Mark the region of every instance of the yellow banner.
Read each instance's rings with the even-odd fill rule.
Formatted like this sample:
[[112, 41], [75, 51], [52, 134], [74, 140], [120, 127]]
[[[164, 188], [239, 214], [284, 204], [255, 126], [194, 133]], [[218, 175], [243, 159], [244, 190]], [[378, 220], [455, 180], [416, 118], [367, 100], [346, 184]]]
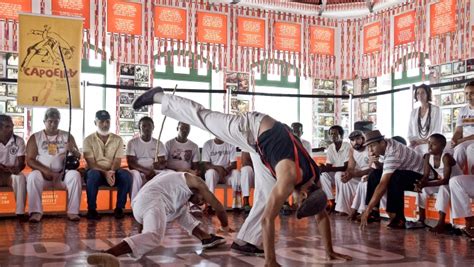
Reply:
[[80, 79], [83, 23], [81, 19], [68, 18], [62, 17], [20, 14], [19, 19], [20, 30], [19, 33], [19, 57], [18, 96], [18, 105], [31, 106], [67, 107], [69, 103], [67, 89], [64, 67], [63, 63], [61, 59], [60, 48], [63, 54], [71, 88], [71, 102], [73, 108], [80, 108]]

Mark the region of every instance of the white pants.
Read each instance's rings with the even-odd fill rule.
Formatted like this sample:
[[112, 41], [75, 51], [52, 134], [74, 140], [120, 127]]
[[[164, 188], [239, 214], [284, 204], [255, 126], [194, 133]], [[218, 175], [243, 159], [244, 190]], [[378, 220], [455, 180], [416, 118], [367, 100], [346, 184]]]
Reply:
[[257, 117], [263, 114], [249, 113], [241, 115], [233, 115], [216, 112], [206, 109], [201, 105], [188, 99], [176, 96], [165, 94], [162, 99], [162, 114], [197, 127], [210, 132], [225, 142], [240, 147], [242, 150], [250, 152], [256, 177], [255, 182], [254, 205], [237, 235], [237, 239], [239, 239], [257, 246], [262, 246], [262, 229], [261, 222], [264, 210], [266, 206], [267, 200], [276, 182], [276, 180], [262, 162], [260, 157], [249, 143], [254, 144], [255, 140], [252, 140], [258, 135], [259, 121]]
[[230, 174], [225, 177], [219, 177], [219, 175], [217, 171], [213, 169], [208, 169], [205, 173], [205, 181], [210, 191], [214, 193], [216, 187], [218, 183], [222, 183], [227, 185], [231, 185], [233, 191], [234, 196], [235, 192], [239, 191], [241, 176], [241, 174], [239, 170], [233, 169]]
[[473, 216], [471, 209], [471, 198], [474, 198], [474, 175], [461, 175], [453, 177], [449, 180], [449, 186], [451, 193], [451, 207], [452, 211], [451, 216], [453, 219], [460, 218], [464, 218]]
[[[166, 226], [168, 220], [162, 200], [157, 196], [154, 201], [146, 201], [151, 198], [138, 199], [132, 205], [135, 219], [141, 224], [143, 225], [142, 233], [123, 239], [131, 248], [133, 257], [140, 258], [145, 254], [159, 246], [165, 234]], [[189, 212], [187, 205], [183, 205], [179, 210], [176, 219], [181, 226], [190, 234], [192, 234], [193, 229], [199, 225], [200, 221], [196, 220]]]
[[467, 159], [468, 167], [468, 173], [472, 175], [474, 175], [474, 144], [471, 144], [466, 150]]
[[243, 166], [240, 171], [241, 173], [241, 184], [242, 196], [245, 197], [249, 197], [250, 195], [250, 188], [254, 187], [255, 180], [253, 168], [250, 166]]
[[360, 178], [355, 177], [346, 183], [343, 183], [341, 179], [343, 177], [340, 175], [335, 175], [337, 191], [336, 199], [336, 203], [335, 210], [341, 212], [348, 214], [352, 213], [351, 212], [351, 205], [355, 196], [358, 185], [360, 182]]
[[133, 200], [138, 193], [140, 189], [146, 181], [145, 176], [145, 175], [137, 170], [129, 170], [132, 176], [132, 183], [130, 193], [130, 199]]
[[321, 174], [321, 178], [320, 178], [322, 189], [326, 195], [329, 200], [331, 200], [335, 199], [335, 197], [332, 191], [333, 185], [337, 186], [336, 187], [336, 193], [337, 195], [338, 184], [334, 181], [339, 180], [339, 182], [343, 173], [344, 172], [325, 172]]
[[450, 193], [448, 185], [444, 185], [440, 186], [426, 187], [422, 189], [422, 193], [418, 193], [418, 206], [423, 209], [426, 209], [426, 202], [428, 197], [436, 193], [437, 193], [435, 205], [435, 209], [438, 211], [441, 211], [447, 214], [449, 210]]
[[29, 213], [43, 213], [42, 200], [42, 195], [43, 189], [51, 187], [58, 186], [63, 189], [67, 189], [68, 194], [67, 214], [79, 214], [79, 210], [82, 191], [82, 183], [81, 176], [79, 172], [75, 170], [67, 170], [65, 176], [64, 181], [56, 183], [49, 181], [45, 180], [41, 172], [37, 170], [33, 170], [27, 177], [27, 188], [29, 207]]
[[2, 179], [7, 179], [6, 183], [2, 183], [1, 186], [11, 186], [13, 190], [16, 204], [16, 209], [15, 213], [18, 214], [23, 214], [25, 213], [26, 191], [26, 178], [24, 174], [20, 172], [17, 176], [13, 174], [7, 177], [0, 177]]
[[[460, 168], [464, 171], [464, 168], [468, 161], [468, 156], [470, 161], [474, 162], [474, 159], [472, 159], [474, 156], [472, 156], [472, 151], [474, 151], [474, 140], [470, 140], [462, 143], [458, 145], [454, 148], [454, 151], [453, 156]], [[470, 166], [469, 167], [469, 172], [471, 172], [472, 165]], [[471, 154], [468, 154], [468, 150], [469, 152]]]
[[[358, 184], [351, 208], [357, 210], [357, 212], [362, 213], [367, 209], [366, 199], [367, 191], [367, 180], [363, 180]], [[380, 208], [385, 209], [386, 209], [387, 196], [386, 192], [382, 198], [381, 197], [380, 204]]]

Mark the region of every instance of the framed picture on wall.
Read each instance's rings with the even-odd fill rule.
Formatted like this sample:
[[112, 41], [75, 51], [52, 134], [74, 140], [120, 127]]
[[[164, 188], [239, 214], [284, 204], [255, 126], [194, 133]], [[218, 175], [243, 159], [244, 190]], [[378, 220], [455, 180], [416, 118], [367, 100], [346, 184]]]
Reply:
[[120, 69], [120, 75], [125, 76], [135, 76], [135, 65], [129, 64], [121, 64]]
[[135, 98], [135, 94], [132, 92], [120, 92], [119, 104], [120, 103], [122, 105], [131, 105], [133, 102]]
[[14, 126], [15, 129], [23, 129], [24, 127], [24, 116], [20, 115], [15, 115], [11, 116]]
[[122, 119], [134, 119], [134, 109], [133, 111], [132, 107], [125, 106], [121, 106], [119, 109], [119, 118]]
[[362, 79], [361, 82], [361, 92], [362, 94], [366, 94], [368, 92], [369, 88], [369, 79]]
[[441, 76], [451, 75], [452, 73], [452, 64], [450, 63], [446, 64], [441, 65], [441, 70], [440, 68]]
[[238, 105], [237, 107], [239, 112], [242, 113], [249, 112], [249, 101], [247, 100], [238, 100]]
[[6, 102], [4, 101], [0, 101], [0, 114], [5, 114], [6, 112]]
[[125, 86], [135, 86], [135, 80], [132, 78], [120, 78], [120, 85]]
[[9, 113], [24, 113], [24, 108], [22, 107], [18, 107], [17, 105], [17, 101], [15, 100], [7, 100], [6, 103], [6, 112]]
[[441, 105], [451, 105], [452, 103], [452, 94], [448, 93], [449, 94], [442, 94], [441, 97]]
[[474, 59], [467, 59], [466, 62], [466, 71], [473, 71], [474, 69]]
[[149, 74], [150, 74], [149, 69], [149, 67], [145, 65], [139, 65], [135, 66], [135, 80], [138, 82], [144, 82], [148, 83], [150, 79]]
[[465, 102], [465, 93], [463, 92], [455, 92], [457, 93], [453, 93], [453, 104], [464, 104]]
[[377, 111], [377, 104], [375, 102], [371, 102], [370, 104], [369, 102], [368, 110], [369, 108], [369, 113], [376, 113]]
[[7, 68], [7, 78], [10, 79], [17, 79], [18, 77], [18, 69], [16, 68]]
[[343, 80], [342, 83], [342, 94], [353, 94], [353, 81], [351, 80]]
[[[447, 85], [439, 87], [441, 91], [448, 91], [453, 89], [453, 85]], [[453, 80], [449, 78], [447, 79], [440, 79], [440, 81], [438, 82], [443, 83], [452, 82]]]
[[440, 75], [440, 67], [438, 66], [430, 66], [429, 69], [429, 80], [430, 84], [433, 84], [438, 83]]
[[[459, 89], [464, 88], [465, 83], [463, 81], [462, 83], [454, 84], [453, 87], [455, 89]], [[462, 81], [466, 78], [463, 76], [459, 76], [461, 77], [457, 77], [453, 78], [453, 81]]]
[[376, 115], [369, 115], [368, 117], [368, 121], [374, 122], [373, 123], [375, 126], [377, 124]]
[[450, 109], [442, 109], [442, 118], [443, 132], [451, 132], [452, 130], [451, 123], [452, 125], [452, 110]]
[[8, 84], [7, 95], [10, 97], [16, 97], [18, 94], [18, 85], [16, 84]]
[[0, 83], [0, 96], [6, 96], [7, 94], [7, 84], [5, 83]]
[[369, 78], [369, 88], [376, 88], [377, 86], [377, 78], [375, 77], [371, 78]]
[[150, 87], [148, 82], [138, 82], [136, 80], [134, 85], [138, 87]]
[[120, 133], [133, 133], [134, 131], [134, 121], [120, 121], [119, 128]]
[[465, 71], [465, 62], [463, 61], [457, 61], [459, 62], [454, 62], [453, 65], [453, 74], [455, 74], [464, 73]]
[[238, 73], [238, 80], [237, 87], [239, 92], [248, 92], [249, 90], [249, 82], [250, 82], [249, 78], [249, 74], [247, 73]]
[[442, 105], [441, 104], [441, 95], [437, 94], [438, 95], [433, 95], [434, 104], [438, 106]]
[[457, 121], [457, 119], [459, 115], [460, 108], [454, 108], [453, 111], [453, 122], [456, 123]]
[[12, 53], [8, 55], [7, 60], [7, 65], [10, 66], [18, 66], [18, 54], [14, 53], [14, 54]]
[[226, 83], [229, 84], [237, 84], [238, 82], [238, 73], [236, 72], [227, 72], [226, 75]]

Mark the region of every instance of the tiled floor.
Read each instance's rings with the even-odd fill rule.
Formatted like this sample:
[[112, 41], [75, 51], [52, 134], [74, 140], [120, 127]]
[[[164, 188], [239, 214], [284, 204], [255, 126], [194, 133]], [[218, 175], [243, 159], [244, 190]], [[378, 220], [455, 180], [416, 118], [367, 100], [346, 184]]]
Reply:
[[[317, 231], [314, 219], [297, 220], [293, 216], [279, 218], [277, 225], [278, 241], [276, 247], [279, 262], [285, 266], [306, 266], [326, 264], [330, 265], [375, 266], [474, 266], [474, 244], [463, 237], [443, 235], [435, 235], [425, 230], [388, 230], [385, 226], [386, 222], [370, 225], [366, 231], [359, 230], [358, 224], [348, 222], [345, 217], [332, 215], [333, 242], [337, 251], [352, 255], [354, 260], [350, 262], [328, 262], [324, 260], [320, 237]], [[130, 215], [119, 221], [110, 216], [105, 216], [99, 222], [89, 221], [83, 217], [79, 223], [69, 222], [63, 217], [45, 217], [40, 224], [20, 223], [13, 219], [0, 218], [0, 266], [86, 266], [86, 256], [96, 250], [105, 249], [120, 241], [123, 237], [137, 233], [138, 225]], [[168, 227], [165, 238], [161, 246], [138, 261], [126, 256], [121, 257], [121, 263], [126, 266], [263, 266], [263, 258], [242, 256], [230, 251], [231, 235], [227, 239], [227, 244], [217, 249], [202, 251], [198, 240], [189, 236], [176, 224], [171, 223]], [[239, 214], [229, 213], [232, 227], [238, 228], [243, 221], [243, 216]], [[214, 226], [219, 225], [215, 216], [211, 219]], [[214, 230], [211, 224], [210, 230]]]

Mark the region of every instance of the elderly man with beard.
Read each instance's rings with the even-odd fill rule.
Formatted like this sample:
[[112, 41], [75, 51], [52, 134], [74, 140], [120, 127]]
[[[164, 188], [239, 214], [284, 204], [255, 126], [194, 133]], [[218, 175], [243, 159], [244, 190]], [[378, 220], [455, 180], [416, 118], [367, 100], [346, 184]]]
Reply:
[[124, 169], [120, 168], [122, 159], [125, 155], [124, 150], [124, 144], [121, 137], [109, 132], [110, 126], [110, 114], [104, 110], [96, 111], [95, 125], [97, 126], [97, 131], [85, 138], [83, 146], [84, 157], [87, 163], [88, 169], [85, 175], [87, 194], [88, 207], [87, 218], [95, 220], [101, 219], [96, 209], [97, 205], [97, 195], [100, 186], [116, 186], [118, 190], [116, 207], [114, 211], [115, 218], [120, 219], [124, 217], [123, 210], [127, 200], [127, 196], [131, 189], [132, 179], [130, 172]]
[[351, 147], [349, 151], [349, 157], [348, 168], [342, 175], [339, 180], [336, 181], [338, 190], [335, 210], [342, 213], [349, 214], [351, 213], [351, 204], [352, 204], [359, 184], [361, 184], [361, 177], [368, 174], [370, 170], [368, 153], [366, 147], [364, 146], [365, 138], [361, 131], [355, 130], [349, 136]]

